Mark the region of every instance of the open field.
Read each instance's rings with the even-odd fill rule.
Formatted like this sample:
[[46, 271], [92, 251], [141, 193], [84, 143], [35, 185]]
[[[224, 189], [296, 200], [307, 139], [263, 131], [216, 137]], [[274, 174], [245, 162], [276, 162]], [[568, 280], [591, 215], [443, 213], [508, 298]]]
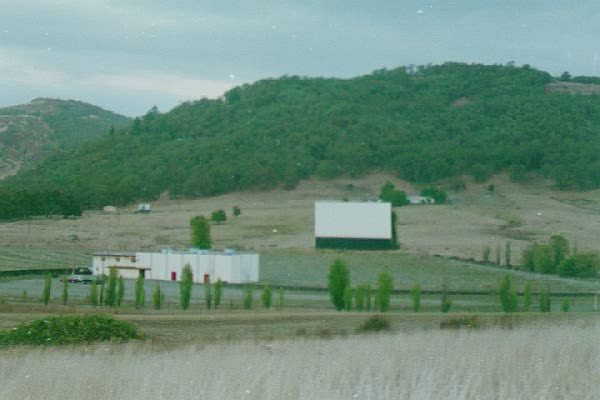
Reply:
[[[597, 377], [600, 373], [600, 349], [597, 345], [598, 324], [573, 324], [560, 324], [512, 329], [486, 329], [474, 331], [413, 330], [380, 335], [366, 335], [321, 339], [315, 338], [279, 339], [212, 344], [190, 341], [171, 347], [154, 343], [100, 344], [94, 346], [38, 349], [18, 348], [3, 351], [0, 361], [0, 391], [5, 398], [18, 399], [188, 399], [238, 398], [257, 399], [520, 399], [534, 400], [563, 399], [596, 399], [600, 388]], [[248, 320], [243, 326], [252, 326]]]
[[[217, 248], [255, 249], [260, 252], [271, 249], [312, 249], [314, 245], [313, 230], [313, 205], [315, 200], [329, 199], [372, 200], [377, 199], [381, 186], [388, 180], [408, 193], [418, 193], [418, 188], [386, 175], [376, 174], [359, 179], [339, 179], [331, 181], [310, 180], [302, 183], [294, 190], [277, 190], [258, 192], [239, 192], [211, 198], [192, 200], [168, 200], [166, 196], [152, 204], [153, 210], [150, 214], [134, 214], [134, 206], [119, 209], [117, 214], [104, 214], [98, 211], [86, 212], [82, 218], [71, 220], [38, 219], [0, 224], [0, 236], [5, 247], [18, 248], [66, 249], [76, 252], [90, 252], [94, 250], [124, 250], [172, 248], [185, 248], [189, 242], [189, 218], [199, 214], [209, 215], [213, 210], [224, 209], [230, 218], [226, 223], [212, 226], [213, 245]], [[537, 179], [522, 185], [511, 182], [504, 176], [497, 176], [485, 183], [475, 183], [465, 178], [466, 190], [448, 191], [452, 204], [440, 206], [412, 206], [398, 208], [398, 235], [402, 251], [414, 254], [455, 256], [480, 259], [484, 245], [492, 248], [492, 259], [498, 243], [503, 250], [505, 241], [510, 240], [512, 245], [513, 263], [518, 263], [522, 247], [530, 241], [546, 241], [551, 234], [562, 233], [581, 250], [600, 250], [600, 236], [591, 234], [600, 230], [600, 191], [580, 192], [554, 190], [549, 182]], [[236, 205], [242, 209], [242, 215], [237, 218], [231, 217], [231, 208]], [[487, 184], [494, 184], [496, 188], [494, 194], [487, 191]], [[0, 269], [3, 263], [0, 253]]]

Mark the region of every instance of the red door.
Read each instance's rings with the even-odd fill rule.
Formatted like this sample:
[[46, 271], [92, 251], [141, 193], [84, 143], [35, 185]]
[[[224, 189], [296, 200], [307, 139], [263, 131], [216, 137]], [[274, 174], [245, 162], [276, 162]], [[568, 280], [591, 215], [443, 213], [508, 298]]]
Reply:
[[204, 274], [204, 283], [206, 284], [210, 283], [210, 278], [209, 274]]
[[177, 274], [174, 270], [172, 273], [171, 271], [171, 281], [176, 281], [177, 279]]

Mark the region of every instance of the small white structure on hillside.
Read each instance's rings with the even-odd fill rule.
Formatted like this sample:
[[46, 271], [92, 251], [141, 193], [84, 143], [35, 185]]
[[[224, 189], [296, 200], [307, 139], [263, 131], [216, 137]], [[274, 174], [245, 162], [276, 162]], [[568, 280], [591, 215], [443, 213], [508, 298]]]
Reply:
[[191, 249], [186, 251], [163, 250], [159, 252], [98, 252], [93, 254], [92, 265], [94, 274], [109, 274], [111, 268], [117, 269], [118, 275], [127, 278], [135, 279], [141, 274], [147, 279], [177, 281], [181, 279], [183, 268], [187, 263], [191, 266], [195, 282], [214, 282], [219, 279], [224, 282], [233, 283], [244, 283], [257, 282], [259, 278], [259, 254], [247, 252], [237, 252], [232, 250], [218, 251]]
[[410, 204], [435, 204], [435, 199], [431, 197], [426, 196], [414, 195], [408, 195], [407, 198]]
[[392, 226], [392, 211], [391, 204], [386, 202], [352, 202], [330, 201], [315, 202], [315, 244], [317, 248], [377, 249], [390, 249], [396, 247]]

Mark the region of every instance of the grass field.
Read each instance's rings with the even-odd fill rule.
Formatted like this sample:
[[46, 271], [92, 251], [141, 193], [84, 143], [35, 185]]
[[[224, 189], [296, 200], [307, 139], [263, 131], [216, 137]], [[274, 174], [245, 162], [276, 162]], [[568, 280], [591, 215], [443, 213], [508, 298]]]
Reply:
[[221, 344], [189, 343], [173, 348], [153, 343], [42, 349], [17, 348], [3, 352], [0, 362], [0, 392], [4, 398], [17, 399], [187, 399], [240, 398], [257, 399], [475, 399], [550, 400], [554, 399], [589, 400], [596, 399], [600, 388], [597, 377], [600, 373], [600, 349], [597, 345], [598, 325], [568, 326], [563, 324], [512, 329], [486, 329], [478, 331], [408, 331], [399, 333], [331, 338], [234, 342]]

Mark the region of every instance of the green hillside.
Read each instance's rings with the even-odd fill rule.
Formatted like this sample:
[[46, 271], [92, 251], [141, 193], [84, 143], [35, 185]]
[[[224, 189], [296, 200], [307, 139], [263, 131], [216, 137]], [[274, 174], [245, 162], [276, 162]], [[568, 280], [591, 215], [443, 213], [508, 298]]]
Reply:
[[222, 99], [187, 102], [164, 114], [153, 111], [138, 119], [131, 126], [49, 158], [38, 168], [5, 180], [0, 187], [0, 218], [19, 218], [27, 214], [74, 213], [79, 210], [153, 199], [166, 190], [173, 197], [209, 196], [241, 189], [291, 188], [302, 179], [313, 176], [332, 178], [343, 174], [357, 176], [373, 170], [389, 171], [413, 182], [432, 182], [468, 174], [481, 181], [495, 173], [506, 170], [514, 180], [524, 179], [529, 172], [535, 172], [554, 179], [560, 188], [590, 189], [600, 187], [600, 99], [597, 94], [581, 95], [550, 89], [557, 80], [547, 73], [526, 66], [449, 64], [445, 65], [376, 71], [368, 75], [350, 79], [286, 77], [265, 80], [232, 89]]
[[132, 121], [128, 118], [80, 101], [38, 98], [33, 100], [29, 103], [0, 109], [0, 180], [3, 176], [13, 174], [23, 167], [27, 168], [33, 165], [45, 156], [56, 151], [66, 150], [80, 145], [84, 141], [97, 137], [108, 132], [110, 127], [124, 127]]

